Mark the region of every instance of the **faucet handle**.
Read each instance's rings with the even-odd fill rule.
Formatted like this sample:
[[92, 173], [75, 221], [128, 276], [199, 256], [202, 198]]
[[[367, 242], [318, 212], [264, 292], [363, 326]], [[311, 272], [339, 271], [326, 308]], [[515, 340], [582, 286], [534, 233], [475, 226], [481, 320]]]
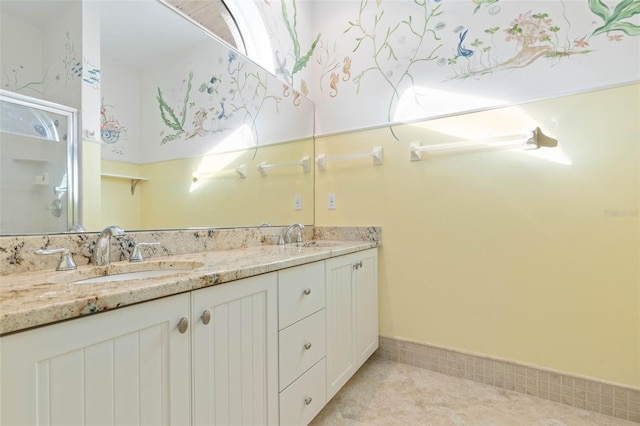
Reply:
[[141, 252], [141, 248], [144, 247], [152, 246], [156, 246], [160, 245], [160, 242], [151, 242], [149, 243], [145, 242], [141, 242], [135, 244], [133, 252], [129, 260], [131, 262], [141, 262], [144, 260]]
[[37, 254], [45, 255], [62, 253], [60, 261], [56, 269], [58, 271], [76, 270], [77, 266], [73, 259], [72, 255], [69, 249], [65, 248], [56, 248], [54, 249], [41, 249], [34, 252]]
[[297, 232], [296, 243], [302, 243], [303, 241], [302, 234], [299, 230], [298, 234]]

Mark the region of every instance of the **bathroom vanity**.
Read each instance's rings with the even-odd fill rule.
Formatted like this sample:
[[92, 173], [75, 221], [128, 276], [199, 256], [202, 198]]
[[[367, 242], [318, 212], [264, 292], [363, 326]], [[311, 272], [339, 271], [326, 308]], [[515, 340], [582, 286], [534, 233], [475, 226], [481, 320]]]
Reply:
[[[303, 247], [270, 245], [178, 255], [138, 263], [137, 271], [154, 268], [169, 271], [177, 265], [191, 265], [156, 277], [89, 283], [80, 281], [96, 274], [94, 266], [80, 266], [75, 272], [44, 271], [3, 275], [0, 382], [1, 392], [0, 423], [5, 424], [243, 424], [307, 424], [378, 347], [377, 243], [364, 241], [319, 241]], [[123, 265], [111, 264], [110, 274], [124, 272]]]

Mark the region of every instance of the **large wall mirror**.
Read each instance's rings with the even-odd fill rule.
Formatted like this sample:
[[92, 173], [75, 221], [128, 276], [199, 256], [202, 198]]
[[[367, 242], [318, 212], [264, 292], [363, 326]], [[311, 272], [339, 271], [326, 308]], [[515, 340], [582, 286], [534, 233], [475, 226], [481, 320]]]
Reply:
[[[88, 231], [96, 231], [114, 223], [130, 230], [205, 227], [284, 225], [296, 222], [313, 224], [313, 103], [172, 7], [158, 0], [24, 1], [0, 1], [2, 90], [79, 110], [78, 215], [68, 220], [77, 221]], [[2, 234], [65, 232], [78, 223], [65, 223], [54, 229], [44, 227], [35, 219], [29, 228], [3, 227]], [[0, 202], [6, 205], [4, 188], [13, 186], [12, 176], [2, 176]], [[71, 193], [55, 194], [65, 204]]]

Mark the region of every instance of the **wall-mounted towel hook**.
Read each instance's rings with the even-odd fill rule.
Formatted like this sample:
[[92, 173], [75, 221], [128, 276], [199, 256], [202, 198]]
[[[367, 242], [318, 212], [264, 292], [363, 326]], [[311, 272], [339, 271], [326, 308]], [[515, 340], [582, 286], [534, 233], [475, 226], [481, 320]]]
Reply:
[[383, 161], [383, 148], [379, 146], [373, 148], [372, 152], [359, 154], [354, 154], [342, 156], [334, 157], [326, 157], [326, 154], [319, 154], [316, 158], [316, 162], [318, 170], [322, 171], [326, 169], [326, 163], [331, 162], [350, 160], [354, 159], [369, 158], [373, 158], [373, 165], [382, 165]]
[[217, 177], [231, 174], [235, 173], [241, 178], [246, 178], [247, 171], [246, 164], [243, 164], [234, 169], [231, 169], [212, 172], [200, 172], [194, 173], [192, 177], [192, 181], [195, 182], [211, 179]]
[[270, 168], [278, 168], [296, 166], [302, 166], [304, 172], [310, 172], [310, 160], [309, 156], [304, 156], [301, 160], [294, 162], [283, 163], [273, 164], [268, 164], [265, 162], [261, 162], [257, 167], [257, 169], [263, 177], [268, 175], [267, 174], [266, 170]]
[[537, 149], [540, 147], [539, 140], [540, 129], [536, 128], [525, 133], [504, 136], [493, 138], [489, 138], [477, 140], [465, 140], [447, 143], [428, 145], [424, 145], [420, 142], [412, 142], [410, 145], [410, 161], [421, 161], [420, 152], [431, 152], [483, 147], [490, 148], [521, 148], [526, 150]]

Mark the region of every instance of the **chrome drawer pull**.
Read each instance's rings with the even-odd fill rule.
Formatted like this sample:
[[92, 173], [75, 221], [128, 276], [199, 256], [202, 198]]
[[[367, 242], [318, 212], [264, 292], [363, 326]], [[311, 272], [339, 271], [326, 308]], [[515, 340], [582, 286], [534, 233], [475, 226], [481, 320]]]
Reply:
[[310, 405], [312, 401], [312, 397], [306, 397], [304, 400], [305, 405]]
[[304, 292], [303, 290], [304, 295], [308, 295], [311, 294], [311, 290], [310, 288], [306, 288], [305, 290], [304, 288]]
[[311, 348], [312, 344], [309, 342], [308, 342], [304, 344], [304, 348], [305, 350], [309, 350]]

